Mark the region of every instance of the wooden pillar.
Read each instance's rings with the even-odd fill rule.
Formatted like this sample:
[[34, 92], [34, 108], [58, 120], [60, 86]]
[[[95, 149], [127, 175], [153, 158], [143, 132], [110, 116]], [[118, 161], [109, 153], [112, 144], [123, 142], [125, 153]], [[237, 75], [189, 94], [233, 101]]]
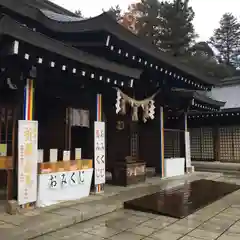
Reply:
[[185, 158], [186, 153], [185, 144], [185, 133], [187, 130], [187, 115], [184, 111], [184, 114], [180, 117], [179, 122], [180, 138], [180, 156], [181, 158]]
[[16, 148], [16, 140], [17, 130], [16, 132], [17, 126], [16, 127], [17, 121], [17, 109], [15, 106], [12, 111], [13, 111], [12, 114], [13, 119], [12, 120], [13, 124], [12, 129], [12, 163], [10, 168], [8, 168], [7, 173], [7, 199], [8, 201], [13, 199], [17, 193], [17, 189], [13, 189], [17, 186], [14, 186], [15, 181], [14, 176], [15, 172], [13, 171], [16, 170], [15, 161], [16, 157], [17, 159]]
[[164, 149], [164, 110], [163, 106], [160, 106], [160, 173], [162, 178], [165, 177], [165, 166]]
[[188, 117], [187, 112], [184, 112], [184, 131], [188, 131]]
[[66, 107], [65, 116], [65, 149], [71, 151], [71, 140], [72, 140], [71, 136], [71, 132], [72, 118], [72, 109], [70, 107]]
[[214, 161], [220, 161], [220, 143], [219, 130], [219, 126], [217, 125], [213, 127], [213, 140], [214, 156]]
[[[7, 202], [8, 200], [6, 211], [12, 214], [13, 214], [14, 211], [12, 207], [10, 207], [11, 203], [10, 204], [11, 200], [17, 200], [18, 198], [18, 120], [23, 118], [23, 112], [24, 88], [25, 84], [23, 82], [25, 81], [20, 81], [19, 85], [18, 83], [17, 89], [14, 92], [10, 93], [13, 98], [12, 105], [12, 140], [11, 138], [12, 146], [11, 163], [9, 162], [7, 173]], [[16, 70], [15, 74], [19, 74], [18, 75], [20, 79], [21, 77], [22, 72], [15, 69]], [[6, 111], [6, 116], [8, 115], [7, 112], [7, 108]], [[8, 135], [8, 132], [6, 132], [6, 135]], [[6, 119], [7, 121], [8, 123], [8, 119]]]
[[187, 113], [184, 113], [184, 134], [185, 132], [184, 136], [185, 150], [185, 157], [186, 171], [189, 172], [187, 173], [192, 172], [191, 158], [191, 154], [190, 137], [190, 133], [188, 127], [188, 117]]
[[190, 157], [191, 159], [190, 152], [190, 142], [188, 128], [188, 123], [187, 118], [188, 120], [187, 113], [188, 112], [184, 112], [184, 115], [183, 113], [180, 126], [181, 130], [183, 130], [180, 134], [180, 156], [181, 158], [185, 158], [185, 172], [187, 169], [187, 167], [190, 167]]
[[[17, 200], [18, 192], [18, 120], [21, 115], [22, 111], [22, 105], [19, 105], [15, 108], [13, 117], [14, 117], [13, 127], [12, 144], [12, 151], [13, 163], [12, 182], [13, 183], [9, 182], [9, 193], [8, 199], [10, 200], [11, 198]], [[20, 100], [22, 104], [22, 99]], [[11, 191], [10, 189], [11, 187], [12, 189]], [[11, 177], [10, 175], [9, 178]]]

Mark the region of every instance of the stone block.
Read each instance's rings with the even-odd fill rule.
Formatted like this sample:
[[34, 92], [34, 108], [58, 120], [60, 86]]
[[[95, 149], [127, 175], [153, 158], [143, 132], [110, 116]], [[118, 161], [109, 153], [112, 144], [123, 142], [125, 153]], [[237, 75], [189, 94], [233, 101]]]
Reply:
[[17, 215], [15, 214], [19, 213], [19, 207], [17, 201], [13, 200], [9, 200], [11, 201], [7, 201], [6, 206], [5, 208], [7, 213], [11, 215]]

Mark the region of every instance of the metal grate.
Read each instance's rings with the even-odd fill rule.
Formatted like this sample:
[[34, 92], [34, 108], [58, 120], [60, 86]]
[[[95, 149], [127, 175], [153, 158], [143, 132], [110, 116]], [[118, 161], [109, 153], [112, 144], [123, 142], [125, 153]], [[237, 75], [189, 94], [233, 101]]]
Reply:
[[165, 132], [164, 135], [164, 156], [165, 158], [169, 158], [173, 156], [173, 146], [172, 142], [171, 133], [169, 132]]
[[191, 153], [191, 157], [194, 159], [201, 159], [201, 129], [199, 128], [194, 128], [190, 130], [190, 137]]
[[202, 159], [205, 160], [213, 160], [214, 158], [214, 148], [213, 133], [213, 129], [211, 128], [202, 128], [201, 138], [202, 152]]
[[176, 132], [166, 131], [164, 133], [164, 154], [165, 158], [169, 158], [180, 157], [180, 132]]
[[138, 133], [136, 132], [132, 132], [131, 135], [131, 156], [133, 160], [137, 160], [138, 158], [138, 143], [139, 145]]
[[180, 134], [181, 134], [180, 132], [176, 132], [174, 135], [173, 145], [174, 147], [174, 157], [180, 157]]
[[219, 128], [219, 140], [220, 144], [219, 155], [220, 161], [227, 162], [231, 162], [233, 158], [233, 135], [232, 131], [233, 131], [232, 127], [222, 127], [224, 128]]
[[240, 161], [240, 126], [232, 126], [230, 127], [223, 127], [219, 129], [220, 145], [219, 155], [220, 161], [225, 162], [234, 162], [239, 163]]
[[[233, 162], [240, 163], [240, 126], [232, 126], [230, 127], [223, 127], [219, 128], [219, 154], [218, 154], [220, 162]], [[193, 128], [190, 135], [191, 143], [191, 156], [193, 160], [214, 160], [214, 150], [213, 129], [211, 128]]]
[[214, 144], [213, 133], [213, 129], [209, 127], [210, 128], [194, 128], [190, 129], [190, 133], [191, 151], [191, 158], [194, 160], [214, 160]]
[[233, 160], [234, 162], [238, 162], [239, 164], [240, 160], [240, 126], [237, 126], [233, 127]]

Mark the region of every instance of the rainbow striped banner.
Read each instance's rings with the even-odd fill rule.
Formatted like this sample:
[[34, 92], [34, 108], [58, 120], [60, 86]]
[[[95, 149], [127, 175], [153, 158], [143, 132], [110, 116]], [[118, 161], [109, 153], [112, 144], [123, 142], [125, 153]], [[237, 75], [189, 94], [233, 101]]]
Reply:
[[[23, 115], [23, 120], [25, 120], [32, 121], [33, 119], [34, 100], [34, 80], [30, 79], [27, 79], [25, 88], [24, 89], [24, 98]], [[28, 209], [29, 208], [32, 206], [34, 206], [35, 203], [30, 203], [23, 205], [20, 207]]]
[[96, 121], [102, 121], [102, 96], [101, 94], [97, 94], [96, 109]]
[[24, 120], [33, 120], [33, 113], [34, 95], [34, 91], [33, 80], [29, 79], [27, 79], [27, 81], [26, 85], [24, 89]]

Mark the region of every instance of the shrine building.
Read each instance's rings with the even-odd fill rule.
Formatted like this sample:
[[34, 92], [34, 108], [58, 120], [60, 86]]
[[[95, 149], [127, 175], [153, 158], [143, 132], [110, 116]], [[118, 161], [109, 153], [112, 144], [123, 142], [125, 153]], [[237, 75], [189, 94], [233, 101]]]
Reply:
[[[213, 97], [204, 92], [214, 93], [217, 80], [206, 76], [180, 63], [174, 58], [160, 51], [155, 47], [132, 33], [119, 24], [106, 13], [84, 20], [72, 13], [48, 1], [28, 0], [0, 0], [1, 17], [0, 22], [1, 47], [0, 54], [0, 171], [1, 187], [6, 186], [6, 200], [16, 199], [20, 206], [37, 202], [39, 207], [53, 204], [60, 200], [70, 200], [89, 195], [89, 191], [104, 191], [104, 183], [124, 186], [145, 181], [149, 169], [162, 178], [181, 175], [191, 170], [190, 139], [192, 147], [191, 154], [193, 159], [212, 159], [215, 153], [206, 151], [210, 145], [198, 152], [199, 143], [193, 144], [199, 140], [205, 147], [209, 138], [209, 127], [205, 128], [206, 119], [214, 121], [229, 119], [238, 120], [227, 110], [223, 110], [226, 100]], [[50, 200], [51, 188], [59, 192], [58, 200], [55, 194]], [[75, 195], [74, 186], [79, 188], [82, 195]], [[206, 136], [206, 140], [201, 140], [201, 136]], [[189, 138], [189, 125], [192, 131]], [[225, 113], [218, 114], [221, 109]], [[232, 115], [227, 118], [227, 113]], [[198, 120], [193, 120], [195, 115]], [[61, 187], [57, 186], [58, 180]]]

